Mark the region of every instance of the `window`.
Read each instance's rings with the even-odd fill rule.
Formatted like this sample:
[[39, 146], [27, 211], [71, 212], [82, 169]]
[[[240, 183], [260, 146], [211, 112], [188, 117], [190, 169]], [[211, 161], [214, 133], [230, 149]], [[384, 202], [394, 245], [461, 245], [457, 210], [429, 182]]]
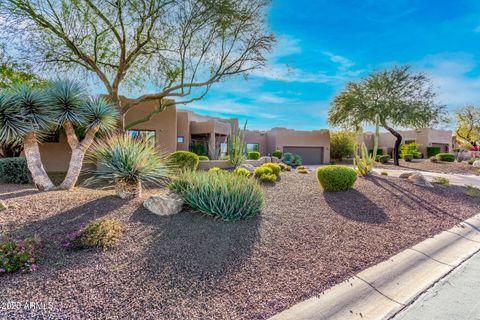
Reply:
[[257, 143], [251, 143], [247, 144], [247, 153], [250, 152], [258, 152], [259, 150], [259, 144]]
[[228, 149], [227, 151], [228, 146], [227, 148], [227, 143], [220, 143], [220, 155], [222, 156], [227, 155]]
[[405, 140], [405, 144], [415, 143], [417, 141], [413, 140]]
[[129, 130], [128, 132], [132, 137], [140, 139], [144, 139], [148, 141], [154, 146], [156, 145], [156, 140], [155, 131], [151, 130]]
[[182, 136], [177, 136], [177, 143], [184, 143], [184, 137]]

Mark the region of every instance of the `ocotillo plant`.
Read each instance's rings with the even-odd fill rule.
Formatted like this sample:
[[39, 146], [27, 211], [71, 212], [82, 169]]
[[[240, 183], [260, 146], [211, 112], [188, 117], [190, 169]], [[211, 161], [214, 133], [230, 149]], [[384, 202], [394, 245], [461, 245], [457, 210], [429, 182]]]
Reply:
[[241, 165], [245, 161], [246, 157], [245, 152], [246, 154], [246, 146], [244, 133], [246, 129], [247, 123], [246, 121], [242, 132], [238, 126], [232, 125], [230, 136], [228, 138], [227, 151], [231, 162], [235, 167]]
[[[357, 150], [357, 152], [354, 157], [353, 166], [358, 175], [366, 176], [368, 174], [372, 171], [378, 147], [379, 127], [379, 116], [377, 115], [375, 119], [376, 124], [376, 128], [374, 138], [374, 146], [373, 153], [369, 154], [365, 143], [362, 143], [359, 154]], [[354, 148], [358, 150], [358, 146], [357, 144]]]

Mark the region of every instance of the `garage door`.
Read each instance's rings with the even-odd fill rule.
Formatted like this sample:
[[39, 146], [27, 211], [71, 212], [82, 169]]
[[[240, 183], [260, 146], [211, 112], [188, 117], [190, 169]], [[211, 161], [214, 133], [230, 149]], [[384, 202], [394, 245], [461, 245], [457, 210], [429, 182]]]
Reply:
[[315, 165], [322, 164], [323, 162], [324, 148], [322, 147], [284, 147], [283, 150], [284, 153], [287, 152], [300, 155], [302, 159], [302, 163], [306, 165]]

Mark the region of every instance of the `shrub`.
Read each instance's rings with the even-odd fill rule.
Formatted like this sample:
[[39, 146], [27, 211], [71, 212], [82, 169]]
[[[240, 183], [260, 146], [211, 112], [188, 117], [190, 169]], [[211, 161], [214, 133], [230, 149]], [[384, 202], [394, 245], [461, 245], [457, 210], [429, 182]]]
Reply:
[[280, 165], [272, 163], [266, 163], [261, 166], [263, 167], [267, 167], [271, 169], [273, 173], [274, 174], [278, 176], [280, 175], [281, 169]]
[[298, 166], [297, 169], [305, 169], [305, 167], [303, 166]]
[[426, 147], [427, 155], [428, 158], [435, 156], [441, 152], [441, 148], [440, 147], [436, 147], [430, 146], [428, 147]]
[[209, 169], [208, 172], [211, 173], [215, 173], [222, 172], [223, 170], [217, 167], [213, 167]]
[[414, 142], [406, 144], [404, 144], [400, 145], [399, 152], [400, 157], [404, 159], [405, 159], [405, 156], [410, 154], [412, 157], [413, 158], [415, 154], [419, 153], [417, 147], [418, 149], [418, 144]]
[[37, 267], [37, 261], [39, 257], [39, 248], [42, 240], [36, 236], [23, 239], [18, 238], [14, 238], [4, 234], [0, 238], [0, 276], [5, 273], [16, 272], [14, 271], [31, 272], [35, 271]]
[[118, 221], [111, 219], [98, 219], [90, 221], [87, 225], [81, 227], [80, 230], [69, 235], [67, 240], [63, 244], [65, 248], [80, 249], [94, 247], [101, 247], [106, 249], [116, 244], [120, 238], [124, 230], [120, 223]]
[[25, 158], [21, 157], [15, 157], [11, 158], [6, 158], [0, 159], [0, 183], [6, 183], [27, 184], [32, 182], [32, 178], [29, 170], [27, 166], [27, 162]]
[[298, 166], [302, 165], [302, 157], [301, 159], [300, 155], [295, 154], [293, 155], [293, 159], [292, 163], [294, 166]]
[[248, 159], [251, 160], [256, 160], [260, 159], [260, 152], [252, 151], [253, 152], [248, 152]]
[[255, 178], [259, 178], [263, 175], [268, 174], [273, 174], [273, 170], [269, 167], [265, 166], [260, 166], [255, 169], [253, 174]]
[[304, 169], [297, 169], [297, 171], [295, 172], [299, 173], [304, 174], [308, 173], [308, 170], [303, 168]]
[[434, 156], [429, 158], [430, 162], [435, 163], [436, 163], [440, 160], [436, 159], [438, 158]]
[[330, 160], [329, 164], [331, 165], [335, 165], [336, 163], [336, 161], [334, 160]]
[[292, 165], [293, 159], [293, 154], [288, 152], [283, 154], [282, 161], [287, 165]]
[[414, 157], [413, 154], [404, 154], [403, 157], [405, 161], [410, 162], [412, 161]]
[[433, 183], [442, 185], [447, 186], [449, 185], [449, 180], [447, 178], [441, 177], [435, 177], [432, 181]]
[[384, 171], [383, 172], [382, 170], [381, 175], [385, 176], [388, 176], [388, 172]]
[[281, 159], [283, 154], [283, 152], [279, 150], [275, 150], [272, 154], [272, 156], [277, 157], [275, 158]]
[[250, 171], [245, 168], [236, 168], [233, 172], [234, 174], [242, 176], [249, 177], [250, 175]]
[[276, 175], [272, 173], [273, 174], [265, 174], [259, 177], [259, 181], [263, 183], [269, 183], [273, 184], [277, 181], [277, 177]]
[[467, 185], [465, 194], [471, 197], [478, 198], [480, 197], [480, 189], [476, 188], [475, 186]]
[[167, 162], [170, 167], [179, 169], [180, 171], [184, 171], [189, 170], [193, 171], [197, 169], [199, 162], [199, 156], [194, 153], [186, 151], [177, 151], [170, 154], [167, 158]]
[[255, 180], [228, 172], [213, 175], [206, 172], [185, 172], [170, 185], [170, 189], [180, 193], [188, 205], [193, 208], [212, 217], [217, 217], [224, 221], [246, 220], [259, 214], [263, 205], [263, 191]]
[[[378, 148], [377, 151], [377, 155], [376, 153], [375, 158], [376, 156], [380, 156], [383, 155], [383, 149]], [[373, 151], [375, 150], [371, 149], [369, 151], [368, 149], [368, 154], [373, 154]]]
[[423, 154], [420, 152], [417, 151], [412, 153], [413, 154], [413, 158], [416, 159], [421, 159], [423, 158]]
[[376, 157], [376, 161], [383, 164], [388, 163], [390, 159], [390, 156], [388, 155], [377, 155]]
[[330, 192], [343, 191], [352, 188], [357, 178], [357, 176], [354, 170], [350, 168], [344, 166], [336, 165], [320, 167], [317, 170], [317, 177], [320, 184], [325, 191]]
[[281, 167], [283, 172], [284, 171], [291, 171], [292, 168], [290, 166], [283, 164], [279, 164]]
[[469, 165], [473, 165], [473, 163], [477, 160], [475, 159], [477, 158], [473, 157], [469, 159], [468, 162]]
[[202, 161], [208, 161], [209, 160], [208, 156], [198, 156], [199, 160]]
[[354, 147], [356, 139], [356, 134], [353, 132], [342, 131], [338, 132], [330, 132], [330, 157], [333, 159], [343, 160], [344, 159], [353, 156], [354, 152]]
[[436, 157], [439, 161], [450, 162], [454, 162], [455, 160], [455, 156], [453, 154], [449, 153], [440, 153], [436, 155]]

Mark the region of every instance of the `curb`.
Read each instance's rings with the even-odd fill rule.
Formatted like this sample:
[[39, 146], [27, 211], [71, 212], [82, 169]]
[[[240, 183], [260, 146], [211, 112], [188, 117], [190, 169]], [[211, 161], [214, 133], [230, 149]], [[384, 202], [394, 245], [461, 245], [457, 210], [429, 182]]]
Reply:
[[401, 252], [387, 260], [365, 270], [337, 285], [327, 290], [320, 295], [301, 302], [286, 310], [270, 318], [270, 320], [306, 320], [337, 319], [389, 319], [413, 302], [416, 298], [442, 278], [451, 272], [474, 254], [480, 251], [480, 213], [454, 227]]

